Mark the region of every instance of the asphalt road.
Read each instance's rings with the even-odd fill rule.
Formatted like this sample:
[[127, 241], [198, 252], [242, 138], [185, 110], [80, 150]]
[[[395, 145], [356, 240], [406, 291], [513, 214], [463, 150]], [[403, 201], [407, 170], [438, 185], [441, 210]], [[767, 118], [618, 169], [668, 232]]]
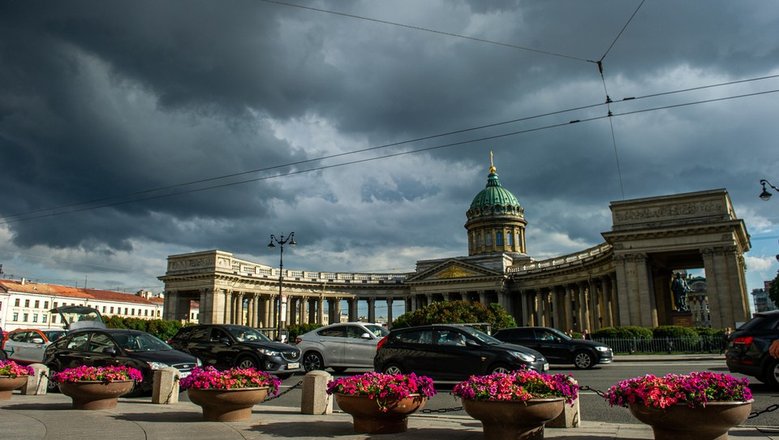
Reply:
[[[623, 379], [649, 374], [662, 375], [670, 373], [688, 373], [694, 371], [713, 371], [723, 373], [728, 372], [724, 361], [675, 361], [671, 362], [621, 362], [597, 367], [591, 370], [576, 370], [572, 367], [560, 366], [553, 366], [549, 373], [567, 373], [576, 378], [580, 385], [593, 389], [580, 392], [580, 411], [582, 420], [616, 423], [627, 423], [638, 424], [637, 420], [624, 408], [610, 406], [598, 393], [606, 391], [610, 386]], [[444, 410], [455, 415], [468, 415], [463, 411], [449, 411], [453, 408], [462, 406], [460, 400], [449, 393], [455, 382], [436, 382], [437, 395], [428, 401], [425, 411], [439, 411]], [[750, 378], [750, 386], [754, 395], [753, 412], [763, 410], [774, 404], [779, 404], [779, 390], [772, 390], [756, 380]], [[302, 394], [300, 385], [273, 401], [273, 405], [299, 407]], [[779, 410], [760, 415], [747, 421], [746, 425], [771, 426], [779, 426]], [[287, 391], [303, 380], [303, 376], [294, 376], [283, 381], [281, 392]], [[360, 373], [360, 370], [349, 370], [342, 374], [334, 374], [334, 377]], [[181, 393], [181, 400], [186, 400], [186, 393]]]

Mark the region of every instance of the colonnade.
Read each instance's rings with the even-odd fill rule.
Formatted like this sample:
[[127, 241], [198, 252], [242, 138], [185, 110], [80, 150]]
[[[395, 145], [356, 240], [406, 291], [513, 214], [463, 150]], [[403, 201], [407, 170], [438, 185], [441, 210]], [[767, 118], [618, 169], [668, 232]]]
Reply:
[[520, 289], [519, 294], [519, 303], [515, 309], [515, 318], [519, 325], [554, 327], [563, 330], [574, 330], [580, 332], [586, 330], [590, 332], [606, 327], [621, 325], [618, 310], [618, 297], [616, 288], [616, 278], [614, 272], [602, 276], [570, 283], [534, 288]]

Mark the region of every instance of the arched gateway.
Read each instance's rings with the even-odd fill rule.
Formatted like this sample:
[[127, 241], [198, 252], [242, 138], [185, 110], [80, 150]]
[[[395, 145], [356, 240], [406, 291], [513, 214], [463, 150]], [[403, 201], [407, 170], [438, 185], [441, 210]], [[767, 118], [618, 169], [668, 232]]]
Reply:
[[486, 188], [476, 196], [468, 211], [469, 256], [418, 261], [415, 272], [382, 274], [283, 270], [282, 294], [288, 299], [279, 316], [279, 270], [269, 266], [236, 258], [230, 253], [216, 250], [169, 256], [166, 274], [158, 278], [165, 283], [164, 318], [183, 319], [189, 314], [190, 301], [199, 301], [199, 321], [205, 323], [241, 323], [257, 327], [276, 328], [280, 316], [283, 324], [318, 323], [325, 321], [325, 301], [328, 305], [327, 322], [339, 320], [343, 300], [349, 320], [358, 320], [358, 302], [364, 302], [368, 321], [375, 321], [377, 302], [388, 311], [384, 318], [391, 322], [393, 302], [403, 301], [407, 312], [435, 301], [459, 300], [501, 304], [523, 325], [544, 325], [566, 330], [596, 330], [604, 326], [625, 325], [654, 326], [668, 324], [695, 325], [688, 312], [675, 310], [671, 288], [672, 276], [679, 270], [703, 269], [706, 276], [706, 293], [709, 318], [706, 324], [719, 328], [730, 327], [749, 318], [743, 254], [751, 247], [744, 222], [737, 218], [727, 191], [722, 189], [614, 202], [610, 204], [613, 220], [612, 230], [603, 233], [605, 243], [575, 254], [537, 261], [526, 255], [524, 210], [513, 195], [499, 184], [495, 167], [491, 165]]

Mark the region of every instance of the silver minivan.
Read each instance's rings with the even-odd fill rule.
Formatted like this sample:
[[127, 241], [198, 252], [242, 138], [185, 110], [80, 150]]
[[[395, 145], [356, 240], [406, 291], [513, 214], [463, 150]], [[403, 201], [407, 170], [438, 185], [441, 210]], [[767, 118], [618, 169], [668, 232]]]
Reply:
[[378, 342], [390, 332], [380, 324], [357, 322], [347, 322], [328, 325], [298, 336], [295, 341], [301, 352], [302, 365], [305, 371], [320, 370], [331, 368], [336, 372], [342, 372], [348, 368], [373, 368], [373, 360]]

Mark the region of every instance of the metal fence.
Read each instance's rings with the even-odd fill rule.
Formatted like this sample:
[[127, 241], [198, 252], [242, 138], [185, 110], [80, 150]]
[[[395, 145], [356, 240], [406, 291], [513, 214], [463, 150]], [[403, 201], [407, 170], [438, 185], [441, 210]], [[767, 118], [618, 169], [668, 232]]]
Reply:
[[726, 342], [721, 336], [707, 336], [703, 336], [682, 338], [654, 338], [650, 339], [628, 338], [595, 338], [596, 341], [602, 342], [609, 346], [616, 353], [722, 353], [726, 348]]

